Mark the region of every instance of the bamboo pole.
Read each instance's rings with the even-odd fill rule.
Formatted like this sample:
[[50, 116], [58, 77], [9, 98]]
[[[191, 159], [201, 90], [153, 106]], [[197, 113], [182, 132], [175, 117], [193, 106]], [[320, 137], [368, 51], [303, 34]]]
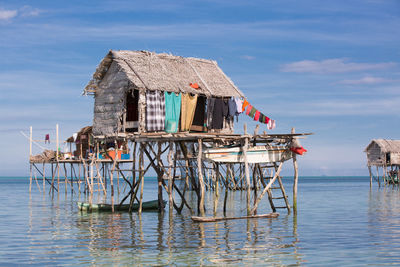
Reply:
[[[297, 197], [298, 179], [298, 165], [297, 161], [296, 154], [292, 152], [293, 158], [294, 175], [293, 190], [293, 211], [294, 215], [297, 214]], [[293, 127], [291, 131], [291, 135], [295, 133], [295, 128]]]
[[202, 216], [204, 216], [205, 212], [204, 205], [205, 192], [203, 176], [202, 171], [202, 139], [198, 139], [198, 153], [197, 158], [198, 172], [198, 176], [200, 188], [200, 200], [199, 211]]

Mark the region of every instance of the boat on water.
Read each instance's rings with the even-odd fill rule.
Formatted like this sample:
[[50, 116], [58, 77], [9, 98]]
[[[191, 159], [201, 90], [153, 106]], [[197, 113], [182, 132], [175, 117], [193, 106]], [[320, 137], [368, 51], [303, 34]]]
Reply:
[[[92, 204], [85, 202], [77, 202], [79, 211], [94, 212], [103, 212], [112, 211], [112, 205], [110, 204], [101, 203], [97, 204]], [[158, 204], [158, 200], [154, 200], [150, 201], [147, 201], [142, 203], [142, 210], [144, 211], [148, 211], [157, 210], [159, 206]], [[120, 205], [115, 203], [114, 207], [114, 211], [129, 211], [129, 204], [124, 204]], [[137, 211], [139, 208], [139, 204], [136, 203], [132, 205], [132, 211]], [[166, 201], [164, 201], [165, 205]]]
[[[254, 146], [248, 148], [247, 153], [247, 159], [248, 163], [270, 163], [284, 161], [292, 158], [292, 153], [288, 148], [278, 146], [274, 147], [266, 146]], [[243, 148], [239, 146], [237, 147], [228, 147], [214, 148], [206, 149], [203, 153], [203, 157], [207, 160], [212, 162], [231, 163], [244, 163]]]

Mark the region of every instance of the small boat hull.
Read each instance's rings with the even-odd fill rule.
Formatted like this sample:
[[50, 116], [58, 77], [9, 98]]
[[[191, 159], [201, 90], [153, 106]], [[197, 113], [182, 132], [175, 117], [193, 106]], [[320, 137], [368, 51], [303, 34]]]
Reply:
[[[285, 161], [292, 158], [292, 154], [289, 150], [282, 147], [273, 147], [259, 146], [250, 147], [247, 151], [247, 159], [248, 163], [269, 163], [280, 162]], [[209, 161], [213, 162], [232, 163], [244, 163], [244, 159], [243, 152], [241, 147], [233, 147], [229, 148], [218, 148], [206, 149], [203, 153], [204, 158]]]
[[[80, 211], [93, 212], [111, 212], [112, 210], [112, 205], [110, 204], [92, 204], [85, 202], [78, 202], [78, 208]], [[152, 201], [147, 201], [142, 203], [142, 210], [145, 211], [158, 210], [159, 205], [158, 204], [158, 200], [154, 200]], [[114, 207], [114, 211], [129, 211], [129, 204], [122, 204], [124, 205], [115, 204]], [[132, 205], [132, 211], [137, 211], [139, 208], [139, 204], [136, 203]], [[164, 201], [165, 205], [166, 201]]]

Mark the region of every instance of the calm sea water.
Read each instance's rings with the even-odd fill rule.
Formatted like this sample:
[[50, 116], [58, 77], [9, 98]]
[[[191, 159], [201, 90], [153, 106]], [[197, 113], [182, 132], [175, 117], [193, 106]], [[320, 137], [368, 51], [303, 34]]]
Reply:
[[[319, 266], [400, 265], [400, 191], [391, 187], [379, 188], [375, 183], [370, 191], [368, 177], [301, 177], [299, 187], [299, 208], [297, 217], [282, 210], [278, 219], [261, 219], [239, 220], [200, 224], [192, 222], [188, 212], [170, 217], [167, 209], [165, 213], [147, 212], [141, 215], [124, 213], [94, 213], [90, 214], [77, 212], [76, 201], [84, 197], [60, 194], [52, 199], [48, 193], [40, 193], [35, 184], [30, 196], [28, 192], [28, 178], [0, 177], [0, 265], [7, 265], [163, 265], [315, 265]], [[245, 194], [238, 192], [229, 195], [228, 215], [245, 214]], [[155, 198], [156, 190], [154, 179], [148, 179], [145, 185], [147, 199]], [[258, 213], [270, 212], [266, 198]], [[287, 190], [291, 192], [291, 182], [289, 178], [285, 181]], [[209, 193], [206, 200], [212, 203], [214, 197]]]

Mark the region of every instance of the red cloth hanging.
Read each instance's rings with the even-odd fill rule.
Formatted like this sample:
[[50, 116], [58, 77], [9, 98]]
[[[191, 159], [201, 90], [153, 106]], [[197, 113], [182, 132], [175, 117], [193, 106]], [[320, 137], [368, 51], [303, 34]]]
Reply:
[[254, 119], [256, 121], [258, 121], [260, 116], [260, 111], [257, 110], [255, 114]]
[[302, 147], [291, 147], [290, 150], [295, 153], [299, 155], [302, 155], [306, 152], [308, 151], [305, 149], [301, 146]]
[[249, 115], [251, 110], [252, 110], [253, 107], [249, 104], [247, 107], [246, 114], [247, 115]]

